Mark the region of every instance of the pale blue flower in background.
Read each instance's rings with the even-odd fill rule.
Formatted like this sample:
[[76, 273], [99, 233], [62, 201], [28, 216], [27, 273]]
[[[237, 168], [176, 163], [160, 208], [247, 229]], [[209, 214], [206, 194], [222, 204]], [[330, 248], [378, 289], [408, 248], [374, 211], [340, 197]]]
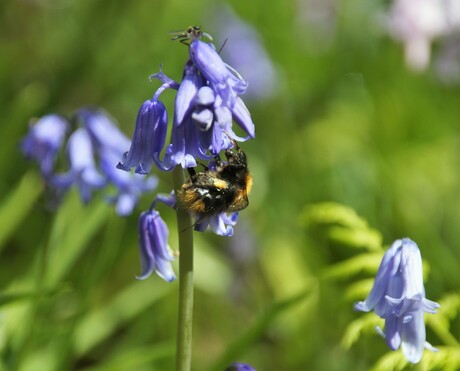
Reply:
[[[76, 186], [84, 203], [89, 202], [94, 191], [113, 186], [116, 195], [106, 195], [106, 201], [116, 204], [116, 211], [118, 215], [125, 216], [131, 214], [141, 195], [156, 188], [158, 181], [154, 176], [143, 176], [122, 171], [116, 168], [117, 163], [122, 159], [123, 154], [130, 146], [130, 141], [117, 127], [114, 121], [103, 109], [83, 108], [77, 111], [70, 120], [58, 115], [47, 115], [40, 119], [33, 125], [21, 144], [21, 149], [26, 156], [34, 159], [39, 163], [41, 172], [49, 188], [61, 195], [68, 191], [72, 186]], [[71, 131], [71, 122], [75, 123], [78, 127], [68, 136], [67, 145], [68, 170], [63, 172], [56, 172], [53, 166], [55, 159], [66, 140], [66, 133]]]
[[211, 19], [212, 25], [216, 32], [220, 40], [227, 40], [220, 53], [224, 59], [244, 76], [247, 81], [249, 81], [245, 95], [246, 99], [261, 100], [268, 99], [279, 91], [280, 81], [274, 63], [270, 57], [263, 44], [262, 38], [256, 29], [249, 23], [242, 20], [230, 6], [219, 6], [213, 10]]
[[417, 244], [408, 238], [404, 238], [395, 241], [385, 254], [378, 270], [371, 292], [366, 300], [355, 304], [355, 310], [367, 312], [373, 310], [379, 316], [385, 320], [385, 331], [377, 330], [383, 335], [390, 349], [395, 350], [401, 346], [404, 355], [409, 362], [416, 363], [420, 361], [424, 348], [435, 350], [426, 340], [426, 336], [424, 320], [424, 313], [435, 313], [440, 304], [426, 299], [423, 281], [422, 260]]
[[387, 30], [392, 37], [404, 44], [405, 57], [407, 65], [414, 71], [422, 71], [426, 69], [430, 63], [431, 49], [431, 44], [437, 40], [460, 30], [460, 2], [453, 0], [394, 0], [391, 5], [387, 18]]
[[21, 143], [21, 149], [25, 156], [38, 162], [42, 173], [45, 176], [49, 176], [52, 172], [55, 159], [57, 154], [64, 142], [66, 133], [69, 129], [70, 125], [64, 117], [54, 114], [49, 114], [34, 121], [28, 133]]

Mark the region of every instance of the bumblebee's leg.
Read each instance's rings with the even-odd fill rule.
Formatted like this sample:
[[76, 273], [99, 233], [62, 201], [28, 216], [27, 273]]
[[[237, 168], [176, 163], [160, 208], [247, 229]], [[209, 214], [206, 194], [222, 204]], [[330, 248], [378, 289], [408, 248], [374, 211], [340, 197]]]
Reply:
[[194, 167], [191, 167], [187, 168], [187, 170], [191, 178], [195, 176], [196, 174], [195, 168]]
[[214, 157], [217, 167], [218, 166], [222, 164], [222, 162], [221, 158], [219, 154], [216, 154]]

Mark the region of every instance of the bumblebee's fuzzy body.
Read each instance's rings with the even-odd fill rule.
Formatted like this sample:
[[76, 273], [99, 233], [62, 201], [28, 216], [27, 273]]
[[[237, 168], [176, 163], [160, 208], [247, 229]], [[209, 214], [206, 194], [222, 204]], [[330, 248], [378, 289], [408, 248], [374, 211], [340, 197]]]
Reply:
[[211, 169], [205, 168], [204, 171], [196, 173], [193, 168], [189, 168], [190, 177], [177, 194], [179, 202], [192, 214], [199, 217], [203, 217], [226, 212], [234, 212], [242, 210], [248, 206], [248, 195], [252, 187], [252, 177], [248, 170], [247, 159], [245, 154], [233, 140], [234, 148], [224, 151], [228, 162], [222, 162], [217, 155], [215, 168]]

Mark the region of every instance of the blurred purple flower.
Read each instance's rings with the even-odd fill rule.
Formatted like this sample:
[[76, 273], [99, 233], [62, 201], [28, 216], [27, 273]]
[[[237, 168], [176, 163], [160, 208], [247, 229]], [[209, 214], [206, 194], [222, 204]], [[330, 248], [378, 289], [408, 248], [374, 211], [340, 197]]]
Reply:
[[416, 243], [407, 238], [396, 240], [385, 254], [378, 270], [373, 287], [367, 299], [363, 302], [355, 303], [355, 310], [367, 312], [373, 310], [379, 316], [385, 320], [385, 331], [378, 330], [385, 338], [390, 349], [395, 350], [401, 346], [404, 354], [409, 362], [416, 363], [420, 361], [425, 347], [431, 350], [436, 350], [426, 340], [425, 326], [423, 317], [425, 312], [435, 314], [439, 304], [425, 298], [425, 292], [423, 282], [422, 262], [420, 252]]
[[35, 159], [39, 162], [43, 176], [49, 185], [57, 191], [66, 192], [73, 185], [77, 186], [83, 202], [87, 203], [91, 198], [93, 192], [111, 185], [115, 186], [116, 191], [115, 195], [106, 197], [110, 203], [116, 203], [116, 210], [118, 215], [129, 215], [133, 210], [140, 196], [145, 192], [153, 190], [157, 185], [157, 179], [153, 177], [144, 177], [118, 170], [116, 166], [123, 154], [130, 147], [130, 141], [117, 127], [109, 115], [102, 110], [84, 108], [77, 111], [75, 115], [75, 120], [80, 127], [71, 134], [67, 142], [67, 151], [70, 168], [66, 173], [53, 173], [53, 166], [54, 158], [65, 139], [65, 133], [69, 128], [69, 122], [57, 115], [48, 115], [38, 121], [39, 126], [34, 125], [22, 143], [22, 147], [25, 154]]
[[257, 371], [251, 365], [243, 363], [235, 362], [233, 363], [227, 367], [225, 371]]
[[170, 262], [175, 259], [168, 247], [167, 242], [169, 232], [165, 223], [161, 218], [159, 214], [156, 210], [150, 210], [142, 213], [139, 218], [139, 242], [142, 270], [141, 275], [136, 277], [141, 280], [148, 278], [154, 272], [168, 282], [172, 282], [176, 278]]
[[458, 1], [422, 0], [395, 0], [390, 10], [387, 23], [388, 30], [391, 36], [404, 44], [406, 62], [414, 71], [421, 71], [426, 69], [430, 61], [431, 47], [431, 43], [438, 38], [452, 33], [460, 28], [460, 6]]
[[220, 5], [212, 12], [213, 26], [217, 31], [218, 35], [221, 40], [227, 40], [220, 53], [228, 63], [241, 73], [249, 82], [245, 96], [249, 99], [261, 100], [271, 98], [278, 90], [277, 86], [279, 86], [278, 75], [274, 65], [263, 44], [263, 41], [256, 29], [248, 23], [244, 21], [228, 6]]
[[66, 119], [58, 115], [51, 114], [42, 117], [32, 125], [27, 135], [21, 143], [21, 149], [25, 156], [38, 162], [42, 173], [45, 177], [50, 175], [52, 173], [56, 155], [62, 146], [64, 142], [66, 132], [69, 130], [69, 124]]
[[67, 150], [69, 161], [70, 169], [67, 173], [54, 175], [49, 183], [53, 186], [64, 191], [76, 184], [83, 202], [87, 203], [90, 199], [93, 191], [104, 187], [107, 182], [103, 175], [97, 170], [94, 158], [94, 153], [91, 139], [87, 131], [83, 128], [79, 128], [71, 134], [68, 141]]

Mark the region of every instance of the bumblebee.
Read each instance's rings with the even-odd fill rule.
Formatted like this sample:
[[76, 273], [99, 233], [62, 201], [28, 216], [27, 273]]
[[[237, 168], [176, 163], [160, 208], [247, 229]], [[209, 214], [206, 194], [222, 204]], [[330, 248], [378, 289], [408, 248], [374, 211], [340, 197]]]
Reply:
[[204, 171], [196, 173], [194, 168], [189, 168], [188, 170], [190, 177], [177, 193], [177, 197], [180, 204], [192, 214], [200, 219], [209, 216], [225, 212], [235, 212], [246, 208], [249, 204], [248, 195], [252, 187], [252, 177], [248, 169], [247, 159], [246, 155], [233, 139], [232, 141], [234, 147], [225, 151], [226, 161], [222, 161], [219, 156], [215, 156], [215, 165], [210, 168], [205, 167]]

